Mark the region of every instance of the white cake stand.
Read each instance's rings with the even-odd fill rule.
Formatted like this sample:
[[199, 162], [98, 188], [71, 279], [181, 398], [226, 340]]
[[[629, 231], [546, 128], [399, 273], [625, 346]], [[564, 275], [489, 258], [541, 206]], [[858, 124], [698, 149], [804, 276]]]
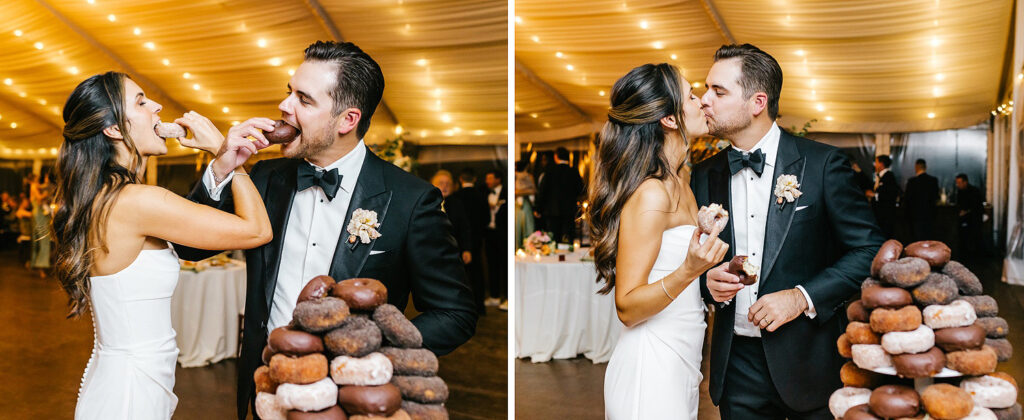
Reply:
[[[934, 378], [951, 378], [964, 376], [963, 374], [955, 370], [947, 368], [943, 368], [943, 370], [932, 377], [918, 378], [914, 378], [914, 385], [915, 389], [919, 394], [923, 393], [923, 390], [934, 383]], [[873, 372], [890, 376], [898, 376], [893, 366], [889, 366], [887, 367], [883, 367], [871, 369]]]

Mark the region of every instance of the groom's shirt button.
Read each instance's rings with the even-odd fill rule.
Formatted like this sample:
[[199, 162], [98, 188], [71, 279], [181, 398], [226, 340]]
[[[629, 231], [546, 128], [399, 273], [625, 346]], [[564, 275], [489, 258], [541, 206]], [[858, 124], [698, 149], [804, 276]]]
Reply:
[[311, 245], [315, 247], [316, 245], [316, 243], [311, 243], [313, 244]]

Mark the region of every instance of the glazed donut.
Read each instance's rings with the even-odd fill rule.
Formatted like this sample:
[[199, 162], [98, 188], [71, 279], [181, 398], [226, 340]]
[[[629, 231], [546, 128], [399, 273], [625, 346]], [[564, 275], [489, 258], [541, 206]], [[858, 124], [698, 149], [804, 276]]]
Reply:
[[275, 381], [282, 385], [286, 383], [297, 384], [310, 384], [319, 381], [327, 376], [327, 359], [323, 354], [316, 353], [298, 357], [293, 357], [280, 354], [273, 355], [269, 366], [271, 378]]
[[325, 275], [321, 275], [313, 278], [306, 284], [300, 292], [296, 303], [322, 298], [328, 296], [331, 289], [336, 283], [331, 277]]
[[268, 345], [274, 354], [284, 354], [290, 356], [301, 356], [313, 353], [319, 353], [324, 351], [323, 342], [320, 337], [303, 331], [291, 330], [286, 327], [278, 327], [271, 332], [268, 338]]
[[962, 296], [960, 299], [968, 302], [973, 306], [978, 317], [993, 317], [998, 315], [998, 305], [996, 301], [993, 297], [986, 295], [979, 295], [975, 296]]
[[419, 330], [407, 319], [403, 313], [394, 306], [389, 304], [385, 304], [377, 307], [373, 314], [373, 319], [376, 323], [387, 340], [396, 347], [409, 348], [418, 348], [422, 346], [422, 336]]
[[390, 416], [400, 409], [402, 396], [400, 390], [394, 385], [390, 383], [384, 385], [374, 386], [344, 386], [337, 390], [338, 402], [349, 415], [363, 415]]
[[941, 372], [946, 364], [946, 358], [944, 353], [937, 347], [933, 347], [929, 350], [921, 353], [913, 354], [903, 354], [892, 356], [892, 362], [895, 370], [898, 376], [906, 378], [922, 378], [931, 377]]
[[880, 345], [874, 344], [854, 344], [852, 348], [853, 361], [859, 367], [863, 369], [870, 370], [892, 366], [892, 358]]
[[921, 400], [924, 408], [931, 417], [941, 420], [954, 419], [959, 419], [968, 415], [972, 411], [974, 404], [970, 394], [962, 389], [950, 384], [940, 383], [928, 386], [921, 394]]
[[950, 352], [946, 354], [947, 363], [947, 367], [968, 376], [973, 376], [982, 375], [994, 372], [998, 361], [998, 356], [992, 348], [984, 345], [981, 349]]
[[337, 386], [327, 377], [313, 383], [303, 385], [290, 383], [282, 383], [278, 388], [277, 397], [279, 405], [290, 410], [297, 410], [309, 412], [323, 410], [337, 404]]
[[902, 331], [913, 331], [921, 326], [921, 311], [915, 306], [910, 305], [897, 309], [880, 308], [873, 310], [870, 316], [870, 326], [873, 331], [880, 334]]
[[979, 348], [985, 344], [985, 330], [977, 325], [971, 325], [963, 327], [945, 328], [934, 331], [935, 341], [935, 345], [948, 352]]
[[412, 417], [405, 410], [400, 408], [393, 414], [389, 416], [385, 417], [373, 415], [354, 415], [348, 419], [353, 420], [412, 420]]
[[924, 308], [923, 313], [923, 320], [925, 324], [934, 329], [957, 327], [967, 326], [973, 324], [977, 318], [973, 308], [970, 304], [962, 300], [957, 300], [947, 305], [931, 305]]
[[830, 411], [835, 418], [842, 418], [851, 407], [868, 403], [871, 393], [870, 389], [846, 386], [837, 390], [830, 396], [828, 404]]
[[282, 120], [276, 120], [274, 124], [274, 129], [271, 131], [262, 130], [265, 138], [272, 144], [279, 144], [288, 143], [294, 140], [300, 133], [298, 129], [288, 124]]
[[257, 368], [254, 374], [254, 378], [255, 388], [258, 394], [259, 392], [274, 394], [279, 384], [279, 383], [270, 376], [270, 371], [269, 367], [264, 365]]
[[958, 289], [954, 280], [950, 277], [944, 274], [938, 273], [930, 273], [922, 284], [916, 287], [912, 291], [912, 296], [916, 304], [923, 307], [938, 304], [948, 304], [955, 300], [959, 297]]
[[448, 420], [449, 418], [446, 408], [440, 404], [421, 404], [413, 401], [403, 400], [401, 404], [402, 409], [406, 411], [413, 420]]
[[321, 333], [341, 326], [349, 315], [349, 309], [347, 304], [343, 300], [332, 297], [324, 297], [324, 298], [299, 302], [296, 306], [293, 313], [293, 318], [303, 330], [313, 333]]
[[1013, 348], [1011, 343], [1006, 339], [991, 339], [985, 338], [984, 344], [992, 348], [996, 353], [998, 362], [1002, 363], [1011, 360], [1013, 353]]
[[263, 392], [258, 392], [255, 399], [255, 410], [257, 415], [263, 420], [286, 420], [288, 409], [281, 406], [278, 402], [277, 396], [271, 393]]
[[747, 285], [753, 285], [757, 280], [760, 268], [750, 263], [748, 257], [744, 255], [737, 255], [730, 261], [727, 272], [728, 272], [737, 276], [742, 284]]
[[863, 280], [861, 284], [861, 290], [867, 289], [867, 288], [875, 286], [883, 286], [881, 282], [874, 278], [868, 277]]
[[890, 239], [883, 243], [873, 260], [870, 270], [871, 276], [877, 278], [879, 277], [881, 268], [887, 263], [895, 261], [899, 259], [903, 252], [903, 245], [898, 241], [894, 239]]
[[362, 316], [352, 316], [340, 327], [327, 333], [324, 337], [324, 341], [328, 350], [332, 356], [344, 355], [355, 357], [362, 357], [379, 349], [382, 341], [381, 331], [374, 322]]
[[[874, 372], [857, 367], [854, 362], [846, 362], [842, 367], [840, 373], [841, 380], [845, 387], [850, 388], [860, 388], [873, 389], [882, 383], [884, 379], [882, 376]], [[859, 404], [851, 404], [848, 406], [858, 405]]]
[[331, 295], [343, 299], [353, 311], [373, 311], [377, 306], [387, 303], [387, 290], [383, 283], [377, 280], [369, 278], [354, 278], [338, 282], [331, 290]]
[[384, 347], [379, 351], [383, 354], [390, 360], [394, 369], [394, 374], [399, 375], [422, 376], [433, 376], [437, 374], [439, 366], [438, 360], [434, 353], [425, 349], [404, 349], [392, 347]]
[[913, 300], [911, 294], [906, 290], [896, 287], [873, 286], [868, 288], [862, 289], [861, 296], [861, 301], [865, 308], [872, 310], [878, 308], [899, 308], [913, 304]]
[[837, 348], [839, 353], [841, 357], [848, 359], [852, 359], [852, 344], [849, 340], [847, 335], [844, 332], [837, 341]]
[[698, 211], [697, 218], [698, 226], [701, 232], [708, 234], [713, 233], [716, 229], [720, 232], [726, 228], [729, 218], [729, 213], [719, 204], [713, 203], [707, 206], [702, 206]]
[[999, 420], [993, 411], [987, 408], [975, 404], [974, 408], [969, 415], [960, 419], [961, 420]]
[[1012, 378], [1006, 379], [1010, 375], [998, 376], [988, 375], [964, 379], [959, 386], [970, 395], [976, 404], [983, 407], [999, 409], [1012, 407], [1016, 402], [1018, 392], [1018, 388]]
[[886, 385], [876, 388], [872, 393], [869, 400], [869, 405], [871, 412], [881, 417], [888, 418], [908, 417], [916, 415], [920, 409], [920, 401], [918, 393], [912, 388], [901, 385]]
[[860, 405], [854, 406], [848, 409], [845, 414], [842, 420], [884, 420], [870, 412], [869, 404], [865, 403]]
[[170, 122], [161, 122], [155, 126], [155, 132], [159, 137], [166, 138], [182, 138], [186, 136], [186, 131], [184, 127], [176, 123]]
[[336, 404], [323, 410], [317, 411], [305, 412], [297, 410], [289, 410], [287, 414], [287, 420], [347, 420], [348, 418], [340, 406]]
[[937, 241], [919, 241], [907, 245], [904, 250], [904, 254], [908, 257], [916, 257], [924, 260], [934, 269], [941, 269], [949, 262], [951, 254], [950, 248], [944, 243]]
[[856, 300], [850, 304], [847, 308], [847, 316], [849, 321], [858, 322], [869, 322], [870, 310], [866, 309], [861, 301], [862, 300]]
[[872, 330], [869, 324], [861, 322], [850, 322], [847, 326], [846, 332], [845, 334], [851, 345], [864, 344], [880, 344], [880, 336]]
[[880, 271], [880, 279], [887, 284], [904, 288], [912, 288], [922, 283], [931, 271], [929, 264], [925, 260], [914, 257], [906, 257], [883, 265]]
[[978, 318], [974, 324], [984, 329], [988, 338], [998, 339], [999, 338], [1004, 338], [1007, 336], [1009, 327], [1007, 321], [1000, 317], [989, 317], [985, 318]]
[[389, 382], [393, 373], [393, 367], [390, 359], [380, 353], [374, 352], [364, 357], [358, 358], [346, 356], [338, 356], [331, 361], [330, 368], [330, 374], [335, 383], [339, 385], [354, 385], [367, 386], [382, 385]]
[[444, 403], [448, 397], [448, 388], [444, 381], [438, 377], [400, 376], [397, 375], [392, 377], [391, 383], [398, 387], [404, 399], [426, 404], [437, 404]]
[[935, 336], [933, 330], [924, 325], [920, 325], [915, 330], [903, 332], [902, 331], [890, 332], [883, 335], [881, 339], [881, 345], [890, 355], [897, 355], [907, 353], [919, 353], [927, 351], [935, 345]]
[[1015, 403], [1014, 405], [1008, 408], [998, 409], [991, 409], [996, 416], [998, 420], [1021, 420], [1022, 416], [1022, 407], [1020, 403]]
[[948, 275], [954, 279], [958, 286], [959, 290], [962, 295], [969, 296], [979, 295], [983, 293], [982, 285], [979, 279], [973, 273], [960, 263], [955, 261], [950, 261], [942, 268], [942, 273]]

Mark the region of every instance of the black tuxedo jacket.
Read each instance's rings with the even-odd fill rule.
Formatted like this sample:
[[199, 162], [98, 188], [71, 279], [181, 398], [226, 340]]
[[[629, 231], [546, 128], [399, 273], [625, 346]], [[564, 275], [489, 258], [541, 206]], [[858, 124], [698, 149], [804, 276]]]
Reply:
[[[470, 250], [476, 254], [481, 249], [484, 239], [485, 234], [490, 218], [490, 212], [485, 189], [480, 188], [475, 187], [462, 187], [450, 195], [449, 199], [456, 199], [462, 203], [464, 209], [469, 222], [470, 232]], [[474, 255], [475, 259], [480, 256]]]
[[[766, 172], [761, 176], [773, 176], [773, 186], [781, 174], [796, 175], [803, 195], [794, 202], [779, 206], [773, 193], [764, 199], [771, 200], [768, 212], [759, 290], [761, 296], [802, 285], [810, 296], [818, 315], [813, 319], [801, 315], [772, 333], [762, 330], [762, 341], [772, 381], [783, 401], [793, 410], [806, 411], [824, 406], [834, 390], [842, 387], [839, 374], [843, 360], [837, 352], [836, 341], [846, 328], [845, 301], [859, 292], [860, 283], [869, 275], [871, 261], [884, 240], [846, 158], [839, 149], [783, 132], [779, 142], [774, 174]], [[703, 275], [699, 281], [704, 300], [718, 308], [713, 328], [710, 357], [710, 394], [716, 406], [721, 401], [734, 331], [735, 302], [725, 305], [713, 302]], [[692, 171], [691, 186], [699, 206], [718, 203], [731, 210], [731, 175], [728, 165], [727, 149], [694, 166]], [[735, 238], [731, 219], [720, 238], [731, 245], [726, 260], [733, 258]]]
[[[338, 221], [343, 227], [328, 275], [339, 281], [355, 277], [368, 277], [380, 280], [388, 288], [388, 302], [404, 310], [411, 292], [414, 305], [422, 314], [412, 321], [422, 333], [424, 346], [439, 355], [447, 354], [469, 339], [475, 332], [477, 314], [456, 244], [451, 234], [451, 225], [441, 209], [442, 198], [439, 190], [422, 180], [381, 159], [368, 150], [344, 221]], [[258, 162], [251, 171], [251, 178], [263, 198], [273, 229], [274, 237], [268, 244], [246, 251], [247, 269], [247, 286], [242, 351], [238, 364], [238, 416], [242, 420], [255, 397], [253, 375], [261, 360], [261, 353], [267, 341], [267, 324], [276, 285], [288, 218], [295, 193], [298, 165], [309, 164], [302, 160], [282, 158]], [[368, 244], [349, 244], [346, 227], [354, 210], [359, 208], [377, 212], [381, 236]], [[188, 199], [227, 211], [234, 211], [229, 187], [225, 189], [219, 202], [211, 199], [201, 180], [189, 195]], [[188, 260], [199, 260], [218, 253], [174, 245], [179, 257]], [[385, 251], [371, 256], [370, 250]]]
[[919, 217], [934, 217], [937, 202], [940, 198], [938, 180], [925, 172], [908, 180], [905, 191], [903, 204], [908, 217], [912, 220]]
[[547, 169], [538, 186], [537, 203], [536, 208], [542, 217], [575, 217], [578, 211], [577, 200], [582, 193], [584, 186], [578, 171], [567, 164], [556, 164]]
[[901, 191], [894, 174], [891, 169], [882, 176], [875, 192], [876, 196], [875, 202], [879, 208], [887, 210], [896, 208], [898, 199], [901, 193]]

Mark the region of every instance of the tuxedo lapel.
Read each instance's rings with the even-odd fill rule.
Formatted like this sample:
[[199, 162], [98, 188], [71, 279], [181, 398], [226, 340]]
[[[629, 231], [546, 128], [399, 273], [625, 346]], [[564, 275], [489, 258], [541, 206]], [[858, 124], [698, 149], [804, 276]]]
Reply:
[[[728, 165], [728, 160], [723, 158], [711, 168], [708, 173], [708, 191], [709, 203], [714, 203], [721, 204], [726, 211], [732, 216], [731, 196], [731, 174]], [[730, 217], [724, 230], [720, 233], [719, 238], [725, 241], [730, 245], [726, 255], [726, 261], [730, 260], [733, 256], [735, 247], [735, 238], [732, 217]], [[728, 148], [720, 153], [723, 157], [727, 155]]]
[[783, 201], [781, 209], [774, 192], [779, 176], [784, 175], [796, 175], [799, 184], [804, 182], [804, 169], [805, 159], [800, 154], [793, 139], [784, 131], [780, 136], [775, 171], [773, 175], [772, 186], [769, 197], [769, 206], [766, 224], [766, 230], [764, 246], [764, 259], [762, 265], [761, 278], [765, 280], [770, 273], [776, 261], [782, 246], [785, 241], [797, 207], [800, 201], [799, 197], [792, 203]]
[[372, 240], [367, 245], [357, 240], [353, 243], [349, 241], [350, 234], [347, 229], [353, 213], [357, 208], [376, 212], [379, 225], [378, 230], [382, 236], [389, 234], [384, 224], [392, 194], [386, 187], [383, 176], [384, 165], [391, 165], [375, 155], [371, 150], [367, 150], [365, 158], [346, 215], [342, 231], [339, 237], [330, 271], [332, 277], [337, 280], [341, 280], [356, 277], [361, 270], [376, 240]]
[[302, 160], [293, 159], [273, 170], [270, 175], [264, 201], [273, 231], [273, 240], [264, 247], [263, 254], [266, 279], [264, 283], [265, 290], [266, 306], [269, 312], [275, 291], [289, 216], [296, 190], [297, 166]]

